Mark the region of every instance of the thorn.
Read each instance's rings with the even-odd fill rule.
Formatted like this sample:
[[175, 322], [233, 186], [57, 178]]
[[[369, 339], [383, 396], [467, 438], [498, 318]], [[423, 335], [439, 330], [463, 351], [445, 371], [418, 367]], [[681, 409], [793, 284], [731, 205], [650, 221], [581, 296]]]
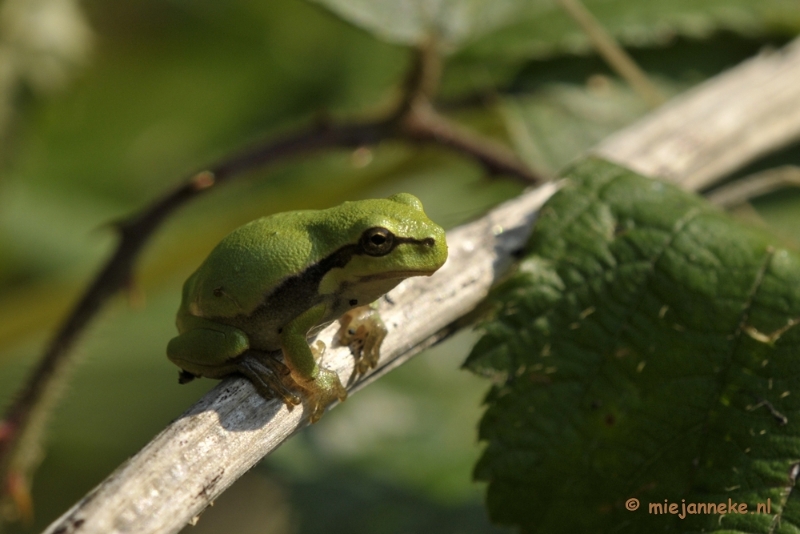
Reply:
[[134, 277], [131, 276], [127, 278], [125, 285], [126, 294], [129, 306], [133, 309], [140, 310], [144, 308], [146, 301], [145, 294], [137, 283]]
[[8, 494], [20, 517], [26, 526], [30, 526], [33, 522], [33, 504], [29, 487], [22, 473], [17, 471], [10, 471], [6, 482]]
[[371, 149], [366, 146], [361, 146], [354, 150], [351, 154], [351, 164], [354, 168], [359, 169], [363, 168], [367, 166], [371, 163], [373, 159], [373, 155]]
[[0, 443], [8, 439], [12, 434], [14, 425], [12, 423], [5, 421], [0, 421]]
[[214, 174], [211, 171], [205, 170], [198, 173], [191, 178], [191, 183], [194, 189], [198, 191], [206, 189], [214, 185], [216, 179]]

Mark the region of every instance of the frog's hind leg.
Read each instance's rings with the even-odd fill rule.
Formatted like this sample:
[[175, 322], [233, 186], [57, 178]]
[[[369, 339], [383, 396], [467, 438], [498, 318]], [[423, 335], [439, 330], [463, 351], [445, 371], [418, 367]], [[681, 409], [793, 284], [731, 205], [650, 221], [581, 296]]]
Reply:
[[246, 351], [249, 347], [248, 337], [241, 331], [233, 327], [212, 323], [196, 317], [195, 326], [169, 341], [167, 348], [167, 354], [169, 359], [183, 370], [179, 380], [183, 383], [190, 381], [191, 377], [221, 378], [226, 375], [231, 373], [231, 361]]
[[238, 372], [248, 378], [262, 397], [269, 398], [275, 396], [279, 397], [289, 407], [302, 403], [300, 397], [283, 383], [290, 373], [289, 368], [281, 362], [267, 354], [258, 351], [250, 350], [240, 357], [236, 365]]
[[193, 381], [195, 379], [200, 377], [183, 369], [180, 369], [179, 374], [178, 383], [182, 385]]
[[237, 373], [243, 375], [251, 381], [260, 395], [266, 398], [278, 397], [289, 405], [300, 404], [300, 398], [283, 383], [284, 376], [288, 379], [289, 369], [280, 362], [266, 353], [250, 349], [247, 335], [235, 327], [209, 321], [203, 318], [193, 317], [188, 325], [190, 328], [171, 340], [167, 346], [168, 358], [180, 367], [179, 383], [186, 383], [198, 377], [220, 378]]

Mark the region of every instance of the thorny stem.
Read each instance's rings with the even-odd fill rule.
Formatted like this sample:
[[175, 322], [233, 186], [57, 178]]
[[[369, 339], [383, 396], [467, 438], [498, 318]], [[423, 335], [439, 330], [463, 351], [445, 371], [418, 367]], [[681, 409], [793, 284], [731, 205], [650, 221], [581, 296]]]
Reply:
[[506, 175], [530, 185], [543, 182], [544, 178], [533, 173], [506, 147], [456, 125], [436, 111], [430, 103], [438, 83], [440, 60], [433, 41], [418, 50], [412, 67], [409, 71], [400, 104], [386, 116], [370, 121], [331, 124], [319, 123], [294, 133], [233, 155], [194, 175], [133, 216], [115, 225], [119, 233], [117, 248], [61, 324], [28, 381], [17, 395], [0, 423], [0, 495], [19, 515], [31, 517], [29, 480], [39, 461], [39, 443], [45, 419], [58, 398], [56, 392], [71, 362], [71, 350], [89, 323], [107, 301], [131, 280], [135, 262], [143, 248], [164, 220], [186, 203], [215, 186], [238, 177], [246, 171], [304, 154], [334, 148], [356, 148], [390, 139], [437, 145], [449, 148], [480, 163], [492, 175]]

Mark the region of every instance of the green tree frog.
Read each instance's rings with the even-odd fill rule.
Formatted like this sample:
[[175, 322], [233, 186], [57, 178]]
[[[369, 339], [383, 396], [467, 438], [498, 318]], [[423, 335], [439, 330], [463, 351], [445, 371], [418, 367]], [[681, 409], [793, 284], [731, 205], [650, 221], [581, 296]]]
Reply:
[[[321, 342], [309, 347], [308, 338], [315, 336], [323, 327], [345, 314], [339, 341], [350, 345], [356, 359], [356, 373], [362, 373], [377, 363], [379, 346], [385, 334], [385, 327], [368, 306], [408, 277], [432, 274], [443, 265], [448, 255], [444, 230], [425, 216], [421, 202], [411, 194], [401, 193], [386, 198], [346, 202], [330, 209], [283, 212], [259, 219], [238, 228], [222, 240], [185, 283], [176, 322], [179, 334], [167, 344], [168, 358], [181, 368], [181, 384], [197, 377], [221, 378], [234, 372], [246, 376], [264, 397], [278, 396], [290, 406], [301, 403], [296, 391], [303, 392], [312, 423], [318, 420], [332, 401], [346, 399], [346, 391], [336, 373], [316, 363], [324, 348]], [[282, 350], [283, 364], [277, 357]]]

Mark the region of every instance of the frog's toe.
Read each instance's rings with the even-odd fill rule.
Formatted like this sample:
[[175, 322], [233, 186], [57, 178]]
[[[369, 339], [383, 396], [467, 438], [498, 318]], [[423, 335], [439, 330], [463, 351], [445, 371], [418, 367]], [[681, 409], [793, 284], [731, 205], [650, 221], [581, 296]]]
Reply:
[[311, 380], [301, 380], [297, 383], [302, 387], [307, 390], [306, 404], [309, 411], [309, 420], [312, 424], [320, 419], [329, 405], [337, 400], [344, 401], [347, 397], [347, 391], [342, 385], [337, 373], [327, 369], [320, 367], [315, 378]]
[[359, 362], [359, 369], [361, 374], [365, 373], [367, 370], [376, 368], [379, 360], [379, 348], [385, 336], [385, 332], [383, 335], [377, 334], [370, 336], [366, 341], [362, 358]]
[[326, 411], [326, 407], [321, 404], [317, 403], [310, 407], [311, 412], [309, 416], [309, 423], [313, 424], [320, 420], [322, 416]]
[[368, 371], [377, 367], [380, 351], [380, 346], [385, 336], [385, 332], [376, 331], [371, 332], [364, 332], [362, 337], [356, 338], [350, 346], [352, 352], [356, 360], [356, 365], [355, 370], [358, 375], [363, 375]]
[[355, 375], [365, 374], [368, 370], [376, 367], [379, 359], [380, 347], [387, 334], [387, 329], [376, 310], [369, 306], [363, 306], [354, 309], [344, 315], [341, 320], [341, 327], [338, 340], [349, 347], [355, 359]]
[[331, 403], [335, 400], [344, 401], [347, 397], [347, 391], [342, 384], [337, 373], [328, 369], [320, 367], [319, 372], [314, 381], [325, 391], [324, 396], [327, 400], [327, 404]]

